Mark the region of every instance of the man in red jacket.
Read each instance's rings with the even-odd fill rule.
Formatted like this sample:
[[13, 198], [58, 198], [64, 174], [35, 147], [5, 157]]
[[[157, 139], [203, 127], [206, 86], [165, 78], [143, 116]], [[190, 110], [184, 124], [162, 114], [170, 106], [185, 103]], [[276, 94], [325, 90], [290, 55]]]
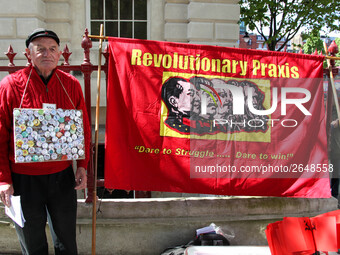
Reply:
[[[59, 49], [59, 38], [53, 31], [42, 29], [36, 29], [28, 37], [26, 41], [26, 51], [31, 61], [32, 65], [5, 77], [0, 84], [0, 199], [6, 206], [10, 206], [10, 195], [20, 195], [23, 212], [26, 221], [23, 228], [16, 224], [16, 229], [23, 254], [48, 254], [48, 249], [45, 231], [46, 222], [48, 219], [56, 254], [77, 254], [76, 235], [76, 211], [77, 205], [76, 190], [86, 188], [86, 169], [89, 160], [90, 128], [82, 91], [78, 80], [72, 76], [59, 70], [57, 66], [61, 53]], [[32, 108], [79, 109], [83, 111], [83, 124], [85, 143], [85, 160], [77, 160], [77, 168], [75, 176], [72, 167], [72, 161], [51, 161], [28, 163], [16, 163], [14, 159], [13, 109], [18, 108]]]

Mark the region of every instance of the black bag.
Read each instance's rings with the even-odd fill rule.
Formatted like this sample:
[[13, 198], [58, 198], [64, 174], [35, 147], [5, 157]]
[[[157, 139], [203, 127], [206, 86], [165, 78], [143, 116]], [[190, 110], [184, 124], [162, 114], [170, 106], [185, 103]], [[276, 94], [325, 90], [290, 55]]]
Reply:
[[214, 234], [206, 233], [208, 234], [203, 234], [199, 236], [193, 241], [192, 241], [185, 245], [182, 245], [165, 249], [161, 254], [162, 255], [184, 255], [184, 253], [187, 247], [192, 246], [226, 246], [230, 245], [229, 241], [222, 235], [218, 234]]
[[197, 237], [193, 243], [193, 245], [200, 246], [226, 246], [230, 245], [229, 241], [222, 235], [218, 234], [208, 233], [207, 234], [203, 234]]

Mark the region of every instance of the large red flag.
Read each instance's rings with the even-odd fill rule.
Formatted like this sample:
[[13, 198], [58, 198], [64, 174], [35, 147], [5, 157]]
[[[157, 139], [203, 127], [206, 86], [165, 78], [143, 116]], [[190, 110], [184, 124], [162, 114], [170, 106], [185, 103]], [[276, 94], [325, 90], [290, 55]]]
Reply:
[[327, 142], [325, 128], [325, 112], [323, 103], [322, 70], [323, 57], [275, 52], [250, 50], [211, 46], [116, 38], [109, 38], [110, 51], [107, 104], [105, 170], [105, 187], [112, 189], [143, 190], [232, 195], [288, 196], [293, 197], [330, 197], [328, 173], [333, 169], [328, 165], [327, 154]]

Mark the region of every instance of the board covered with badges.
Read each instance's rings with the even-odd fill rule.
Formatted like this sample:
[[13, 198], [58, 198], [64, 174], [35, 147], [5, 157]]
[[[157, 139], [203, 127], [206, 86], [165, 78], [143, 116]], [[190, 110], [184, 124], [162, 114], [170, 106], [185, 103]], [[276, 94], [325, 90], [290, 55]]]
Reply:
[[26, 108], [22, 109], [16, 108], [13, 110], [15, 162], [18, 163], [56, 161], [85, 159], [84, 133], [83, 124], [83, 114], [81, 110], [47, 109], [32, 109]]

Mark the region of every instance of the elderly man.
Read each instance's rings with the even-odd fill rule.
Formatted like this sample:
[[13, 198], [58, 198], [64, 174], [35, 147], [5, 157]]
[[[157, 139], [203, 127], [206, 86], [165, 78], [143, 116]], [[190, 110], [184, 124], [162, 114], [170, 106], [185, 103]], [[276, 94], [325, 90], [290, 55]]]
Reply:
[[[6, 206], [10, 206], [10, 195], [20, 195], [23, 213], [26, 221], [24, 227], [15, 225], [23, 254], [48, 254], [48, 249], [45, 231], [46, 222], [48, 219], [56, 254], [77, 254], [76, 235], [76, 209], [77, 205], [76, 194], [76, 189], [85, 189], [87, 180], [85, 169], [88, 163], [89, 157], [90, 129], [83, 96], [79, 82], [72, 76], [59, 70], [57, 66], [61, 53], [59, 49], [59, 38], [53, 31], [42, 29], [36, 29], [28, 37], [26, 41], [26, 52], [31, 61], [32, 65], [5, 77], [0, 84], [0, 199]], [[13, 109], [18, 108], [32, 108], [79, 109], [83, 111], [83, 119], [85, 142], [85, 159], [77, 161], [77, 170], [75, 176], [72, 167], [72, 161], [51, 161], [28, 163], [16, 163], [14, 159]]]

